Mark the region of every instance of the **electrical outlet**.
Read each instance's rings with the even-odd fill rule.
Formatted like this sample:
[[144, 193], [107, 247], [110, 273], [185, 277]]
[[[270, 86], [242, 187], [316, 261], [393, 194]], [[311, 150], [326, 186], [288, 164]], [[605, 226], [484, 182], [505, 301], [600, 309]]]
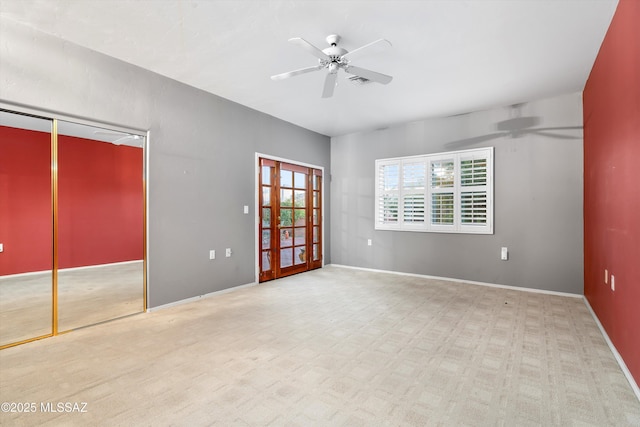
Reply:
[[368, 246], [372, 246], [372, 239], [368, 239], [367, 242]]
[[209, 259], [211, 260], [215, 259], [215, 250], [210, 250], [209, 253]]
[[3, 252], [4, 248], [3, 250], [3, 243], [0, 243], [0, 252]]
[[243, 213], [246, 214], [250, 213], [249, 212], [249, 207], [248, 205], [244, 205]]
[[231, 248], [226, 248], [225, 252], [225, 256], [230, 258], [232, 253]]
[[613, 274], [611, 276], [611, 290], [614, 291], [615, 291], [615, 278]]

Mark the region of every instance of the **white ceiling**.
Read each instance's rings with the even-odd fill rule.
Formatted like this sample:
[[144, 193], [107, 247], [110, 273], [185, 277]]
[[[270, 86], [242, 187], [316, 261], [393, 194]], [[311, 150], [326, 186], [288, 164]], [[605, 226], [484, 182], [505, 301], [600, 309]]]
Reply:
[[[333, 136], [431, 117], [459, 114], [582, 90], [617, 5], [617, 0], [471, 0], [355, 1], [131, 0], [0, 0], [0, 15], [89, 48], [137, 65], [322, 134]], [[270, 80], [271, 75], [318, 64], [317, 59], [286, 40], [299, 36], [322, 49], [327, 47], [325, 37], [330, 34], [342, 35], [341, 47], [351, 50], [380, 38], [388, 39], [394, 46], [378, 45], [353, 57], [352, 64], [394, 76], [389, 85], [370, 84], [356, 87], [342, 71], [333, 98], [320, 98], [325, 70], [278, 81]]]

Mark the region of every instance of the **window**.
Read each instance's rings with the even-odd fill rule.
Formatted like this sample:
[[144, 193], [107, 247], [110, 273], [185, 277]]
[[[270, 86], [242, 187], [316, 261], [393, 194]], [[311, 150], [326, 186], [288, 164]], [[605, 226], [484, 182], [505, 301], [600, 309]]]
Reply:
[[376, 160], [376, 208], [375, 229], [385, 230], [493, 234], [493, 148], [486, 148], [417, 156]]

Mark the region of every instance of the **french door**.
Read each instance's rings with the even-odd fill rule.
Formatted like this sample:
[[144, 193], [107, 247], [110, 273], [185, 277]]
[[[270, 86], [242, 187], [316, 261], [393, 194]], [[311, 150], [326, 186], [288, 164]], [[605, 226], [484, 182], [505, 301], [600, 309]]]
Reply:
[[322, 171], [317, 169], [264, 158], [260, 158], [260, 174], [259, 179], [261, 190], [259, 194], [260, 215], [259, 226], [260, 253], [259, 260], [260, 267], [259, 281], [262, 282], [322, 267]]

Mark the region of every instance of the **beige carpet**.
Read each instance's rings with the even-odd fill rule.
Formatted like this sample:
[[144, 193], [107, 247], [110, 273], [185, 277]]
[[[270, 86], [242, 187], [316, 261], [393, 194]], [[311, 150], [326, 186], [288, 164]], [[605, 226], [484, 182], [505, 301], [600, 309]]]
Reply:
[[[169, 308], [83, 329], [64, 335], [0, 351], [1, 402], [36, 402], [37, 413], [0, 415], [1, 425], [25, 425], [278, 426], [371, 426], [375, 425], [492, 426], [640, 426], [640, 405], [581, 299], [546, 295], [332, 267], [319, 270]], [[42, 413], [41, 401], [56, 406], [57, 402], [86, 403], [85, 413]]]

